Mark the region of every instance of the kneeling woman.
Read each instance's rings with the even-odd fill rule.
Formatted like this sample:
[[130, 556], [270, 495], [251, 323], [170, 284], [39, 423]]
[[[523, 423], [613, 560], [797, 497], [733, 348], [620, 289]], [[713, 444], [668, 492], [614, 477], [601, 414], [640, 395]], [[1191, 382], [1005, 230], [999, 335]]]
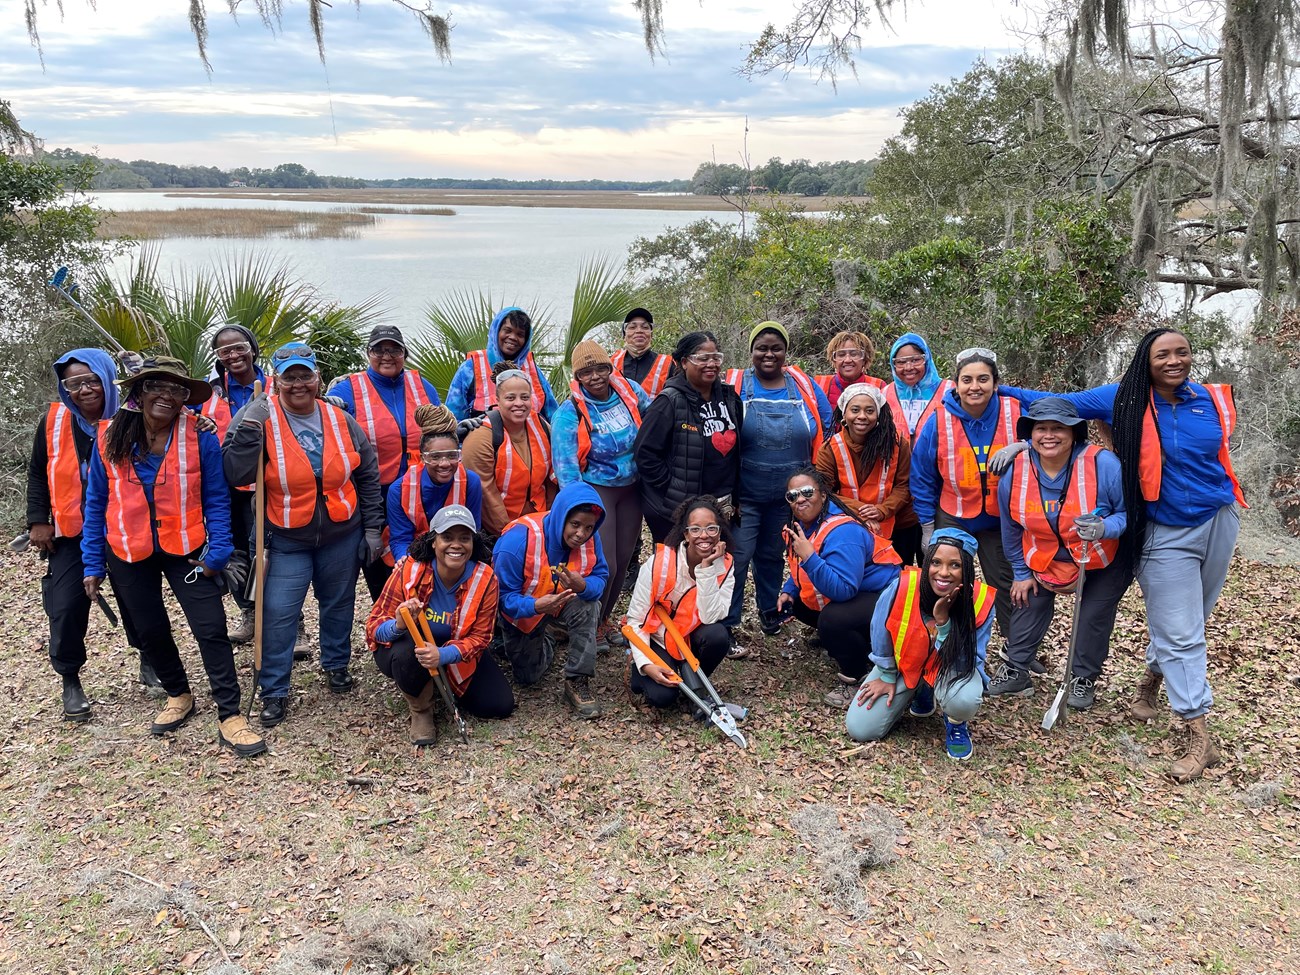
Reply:
[[804, 468], [789, 478], [785, 495], [791, 511], [791, 521], [783, 530], [790, 573], [778, 601], [778, 611], [817, 629], [820, 641], [839, 665], [838, 686], [823, 698], [830, 706], [846, 707], [868, 667], [869, 626], [879, 593], [898, 577], [900, 561], [887, 540], [871, 533], [865, 526], [833, 503], [827, 482], [815, 468]]
[[729, 650], [729, 634], [722, 622], [729, 609], [735, 581], [731, 557], [727, 551], [731, 541], [730, 526], [719, 502], [711, 496], [700, 496], [682, 503], [675, 513], [673, 524], [664, 544], [656, 546], [654, 557], [641, 568], [628, 606], [627, 620], [643, 641], [650, 644], [667, 667], [654, 663], [633, 642], [630, 690], [644, 695], [647, 703], [663, 709], [676, 704], [680, 694], [675, 676], [683, 664], [668, 650], [666, 628], [653, 611], [662, 606], [673, 618], [679, 631], [687, 637], [704, 673], [710, 676]]
[[[516, 703], [506, 677], [487, 650], [492, 638], [498, 607], [498, 582], [490, 567], [490, 552], [475, 530], [475, 518], [465, 506], [449, 505], [434, 513], [430, 531], [414, 540], [407, 556], [398, 563], [372, 609], [366, 624], [366, 636], [378, 670], [395, 681], [410, 710], [410, 741], [416, 746], [432, 745], [438, 736], [434, 711], [435, 685], [431, 675], [436, 667], [443, 667], [460, 709], [478, 718], [505, 718], [513, 712]], [[410, 613], [423, 612], [437, 644], [435, 648], [416, 647], [399, 615], [404, 606]]]
[[850, 737], [863, 742], [883, 739], [905, 713], [922, 718], [934, 713], [936, 702], [945, 722], [947, 754], [954, 759], [968, 759], [973, 750], [966, 723], [977, 713], [984, 697], [986, 651], [992, 627], [995, 592], [974, 577], [974, 560], [979, 543], [962, 529], [945, 528], [934, 531], [922, 568], [908, 567], [880, 596], [870, 625], [873, 670], [849, 705], [845, 724]]

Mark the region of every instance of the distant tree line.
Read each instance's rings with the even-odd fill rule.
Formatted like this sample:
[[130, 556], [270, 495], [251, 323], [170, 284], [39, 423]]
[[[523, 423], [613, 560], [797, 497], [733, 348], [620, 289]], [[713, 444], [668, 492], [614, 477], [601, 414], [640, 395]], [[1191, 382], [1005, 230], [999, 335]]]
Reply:
[[705, 162], [698, 167], [690, 182], [691, 192], [697, 195], [738, 195], [748, 193], [778, 193], [805, 196], [835, 196], [858, 197], [867, 195], [867, 186], [876, 166], [876, 160], [863, 160], [813, 163], [805, 159], [797, 159], [785, 164], [779, 157], [773, 157], [760, 167], [748, 170], [740, 165]]

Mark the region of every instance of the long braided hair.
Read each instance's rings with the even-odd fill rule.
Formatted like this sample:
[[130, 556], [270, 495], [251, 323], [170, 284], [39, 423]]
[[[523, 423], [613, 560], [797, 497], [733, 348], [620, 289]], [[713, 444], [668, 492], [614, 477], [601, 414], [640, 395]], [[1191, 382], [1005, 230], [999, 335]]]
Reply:
[[1140, 472], [1143, 427], [1146, 411], [1151, 408], [1152, 387], [1150, 369], [1150, 351], [1156, 340], [1169, 333], [1181, 334], [1175, 329], [1161, 327], [1150, 330], [1140, 340], [1127, 370], [1118, 385], [1113, 408], [1113, 436], [1115, 451], [1121, 463], [1123, 495], [1127, 514], [1127, 529], [1121, 540], [1121, 558], [1133, 559], [1141, 550], [1147, 518], [1146, 503], [1141, 491]]
[[[146, 431], [142, 410], [136, 408], [119, 410], [111, 419], [101, 449], [104, 460], [112, 465], [131, 462], [135, 457], [148, 453]], [[139, 402], [143, 395], [143, 380], [132, 384], [123, 402]]]
[[967, 677], [974, 670], [977, 653], [976, 633], [977, 629], [973, 598], [975, 574], [974, 559], [964, 548], [949, 540], [941, 540], [928, 545], [922, 562], [919, 599], [922, 613], [932, 618], [934, 606], [939, 597], [933, 590], [929, 575], [929, 565], [940, 547], [956, 547], [961, 555], [962, 577], [960, 588], [949, 609], [950, 630], [947, 637], [938, 650], [940, 674], [957, 679]]
[[[887, 468], [898, 442], [898, 434], [894, 423], [890, 406], [887, 402], [879, 405], [877, 424], [867, 435], [862, 445], [861, 454], [861, 468], [868, 476], [878, 462]], [[847, 434], [841, 405], [837, 405], [833, 413], [834, 428]]]

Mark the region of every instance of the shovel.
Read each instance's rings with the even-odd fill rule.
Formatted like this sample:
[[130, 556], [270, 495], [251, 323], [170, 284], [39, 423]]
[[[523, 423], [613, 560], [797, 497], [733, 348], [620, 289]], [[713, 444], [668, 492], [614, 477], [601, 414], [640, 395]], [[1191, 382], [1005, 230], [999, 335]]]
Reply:
[[[253, 648], [253, 674], [251, 692], [246, 716], [251, 716], [258, 689], [262, 664], [264, 595], [267, 567], [265, 520], [265, 460], [259, 456], [256, 472], [255, 489], [255, 516], [253, 566], [254, 631]], [[258, 380], [254, 384], [254, 397], [263, 393], [262, 381]]]
[[[454, 695], [441, 667], [430, 668], [430, 673], [444, 704], [457, 727], [458, 734], [464, 744], [468, 744], [469, 740], [468, 726], [456, 705]], [[401, 607], [399, 611], [407, 631], [416, 643], [436, 650], [437, 645], [423, 613], [416, 614], [414, 618], [407, 609]]]
[[1081, 603], [1084, 586], [1089, 543], [1084, 540], [1078, 564], [1078, 576], [1074, 596], [1069, 645], [1062, 684], [1053, 701], [1043, 716], [1042, 729], [1050, 732], [1058, 723], [1064, 726], [1067, 722], [1068, 707], [1066, 702], [1076, 654]]

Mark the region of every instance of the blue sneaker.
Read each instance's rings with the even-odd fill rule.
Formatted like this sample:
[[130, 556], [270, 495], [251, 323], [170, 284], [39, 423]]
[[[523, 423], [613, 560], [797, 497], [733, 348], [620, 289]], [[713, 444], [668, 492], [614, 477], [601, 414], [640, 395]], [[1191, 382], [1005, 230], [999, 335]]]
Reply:
[[956, 723], [949, 721], [945, 714], [944, 719], [946, 734], [946, 748], [948, 756], [955, 760], [965, 760], [969, 758], [974, 750], [966, 722]]
[[936, 709], [933, 688], [922, 679], [918, 684], [908, 710], [909, 716], [921, 718], [932, 716]]

